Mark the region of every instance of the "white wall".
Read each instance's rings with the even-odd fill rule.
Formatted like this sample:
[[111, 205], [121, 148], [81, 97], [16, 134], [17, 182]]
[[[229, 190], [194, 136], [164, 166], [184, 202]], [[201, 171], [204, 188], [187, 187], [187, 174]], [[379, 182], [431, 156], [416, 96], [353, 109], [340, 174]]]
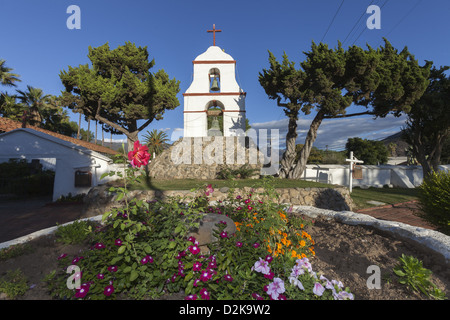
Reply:
[[[392, 185], [396, 187], [413, 188], [421, 185], [423, 181], [422, 168], [421, 166], [400, 166], [382, 165], [378, 166], [370, 165], [361, 165], [363, 174], [363, 179], [353, 179], [352, 184], [355, 186], [366, 186], [381, 187], [385, 185]], [[310, 180], [325, 183], [349, 186], [349, 165], [307, 165], [306, 169], [302, 177], [302, 179]], [[441, 170], [450, 171], [450, 165], [439, 166]]]
[[51, 161], [47, 161], [47, 165], [53, 164], [55, 169], [55, 175], [53, 201], [56, 201], [60, 196], [70, 194], [75, 195], [88, 192], [90, 188], [86, 187], [75, 187], [75, 172], [78, 170], [85, 171], [89, 170], [92, 174], [92, 187], [97, 185], [106, 181], [99, 181], [102, 174], [110, 171], [111, 160], [107, 157], [95, 152], [46, 134], [29, 129], [17, 129], [4, 134], [0, 135], [0, 161], [7, 161], [11, 158], [26, 159], [30, 161], [33, 159], [52, 159]]

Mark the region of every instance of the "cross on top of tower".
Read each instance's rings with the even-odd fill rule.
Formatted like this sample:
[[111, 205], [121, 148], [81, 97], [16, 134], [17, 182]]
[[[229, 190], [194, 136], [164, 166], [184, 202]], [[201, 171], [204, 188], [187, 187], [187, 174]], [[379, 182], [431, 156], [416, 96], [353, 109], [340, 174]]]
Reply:
[[211, 30], [207, 30], [208, 33], [211, 33], [212, 31], [213, 35], [213, 44], [215, 47], [215, 33], [218, 32], [222, 32], [222, 30], [216, 29], [215, 28], [215, 24], [213, 24], [213, 29]]

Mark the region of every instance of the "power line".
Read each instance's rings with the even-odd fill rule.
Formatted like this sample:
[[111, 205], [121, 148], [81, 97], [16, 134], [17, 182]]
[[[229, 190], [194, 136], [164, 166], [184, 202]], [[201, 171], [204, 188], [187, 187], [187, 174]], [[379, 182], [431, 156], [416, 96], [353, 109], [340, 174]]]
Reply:
[[327, 29], [321, 40], [322, 43], [323, 41], [335, 19], [341, 8], [345, 0], [342, 0], [342, 1], [334, 16]]
[[[367, 28], [364, 27], [360, 34], [358, 36], [354, 41], [352, 44], [353, 46], [356, 42], [361, 36]], [[381, 6], [380, 10], [386, 5], [389, 0], [386, 0], [382, 6]]]
[[[359, 18], [350, 31], [347, 35], [342, 44], [344, 45], [348, 38], [355, 28], [359, 23], [362, 18], [366, 13], [366, 11], [365, 9]], [[369, 5], [369, 6], [372, 5], [375, 0], [372, 0], [370, 4]]]
[[[385, 36], [386, 37], [390, 34], [391, 34], [393, 30], [401, 24], [406, 18], [406, 17], [410, 15], [415, 8], [419, 5], [422, 0], [418, 0], [414, 6], [403, 16], [400, 20]], [[379, 45], [381, 42], [380, 40]]]

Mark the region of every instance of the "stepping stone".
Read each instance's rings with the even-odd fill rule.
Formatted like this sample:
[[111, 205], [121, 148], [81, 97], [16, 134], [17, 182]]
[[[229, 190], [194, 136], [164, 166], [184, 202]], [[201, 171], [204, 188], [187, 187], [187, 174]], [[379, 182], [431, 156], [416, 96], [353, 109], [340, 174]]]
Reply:
[[381, 202], [377, 201], [373, 201], [374, 200], [370, 201], [367, 201], [367, 203], [377, 206], [387, 205], [386, 204], [386, 203]]

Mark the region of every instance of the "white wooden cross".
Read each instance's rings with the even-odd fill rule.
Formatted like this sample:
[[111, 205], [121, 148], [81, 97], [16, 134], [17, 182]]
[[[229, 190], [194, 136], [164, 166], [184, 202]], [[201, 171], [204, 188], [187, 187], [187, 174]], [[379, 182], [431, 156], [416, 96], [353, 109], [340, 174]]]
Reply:
[[349, 167], [349, 191], [351, 194], [352, 190], [352, 186], [353, 174], [354, 164], [357, 163], [364, 163], [364, 161], [360, 160], [353, 156], [353, 151], [351, 151], [350, 154], [350, 159], [346, 159], [346, 162], [350, 162]]

